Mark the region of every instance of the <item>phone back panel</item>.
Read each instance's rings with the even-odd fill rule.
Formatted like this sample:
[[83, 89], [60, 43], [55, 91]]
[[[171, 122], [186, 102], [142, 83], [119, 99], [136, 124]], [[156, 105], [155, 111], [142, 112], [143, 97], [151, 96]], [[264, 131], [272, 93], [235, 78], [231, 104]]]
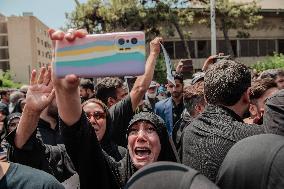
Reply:
[[56, 42], [54, 68], [56, 77], [64, 77], [65, 75], [72, 74], [82, 77], [121, 76], [135, 76], [144, 74], [145, 68], [145, 34], [142, 32], [121, 32], [117, 33], [112, 33], [88, 35], [82, 39], [78, 38], [71, 42], [64, 40]]

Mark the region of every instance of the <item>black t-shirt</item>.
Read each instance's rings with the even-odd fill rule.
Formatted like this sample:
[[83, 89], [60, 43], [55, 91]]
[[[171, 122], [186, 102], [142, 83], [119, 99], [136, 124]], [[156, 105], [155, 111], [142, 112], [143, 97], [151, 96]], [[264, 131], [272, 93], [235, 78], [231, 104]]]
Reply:
[[10, 163], [10, 165], [6, 173], [2, 178], [0, 181], [0, 188], [3, 189], [64, 189], [63, 185], [60, 184], [54, 177], [47, 173], [30, 167], [14, 163]]
[[128, 96], [116, 104], [112, 106], [109, 110], [112, 121], [111, 137], [116, 144], [120, 146], [126, 147], [127, 145], [126, 135], [128, 126], [131, 119], [133, 118], [134, 112], [132, 108], [131, 98], [129, 94]]

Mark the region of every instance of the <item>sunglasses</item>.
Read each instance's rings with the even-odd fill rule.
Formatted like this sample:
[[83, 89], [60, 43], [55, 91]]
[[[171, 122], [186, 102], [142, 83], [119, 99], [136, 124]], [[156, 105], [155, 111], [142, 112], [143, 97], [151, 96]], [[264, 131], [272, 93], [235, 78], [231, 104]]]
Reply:
[[105, 119], [106, 118], [106, 114], [103, 112], [86, 112], [86, 115], [88, 119], [91, 119], [92, 117], [97, 120], [101, 119]]

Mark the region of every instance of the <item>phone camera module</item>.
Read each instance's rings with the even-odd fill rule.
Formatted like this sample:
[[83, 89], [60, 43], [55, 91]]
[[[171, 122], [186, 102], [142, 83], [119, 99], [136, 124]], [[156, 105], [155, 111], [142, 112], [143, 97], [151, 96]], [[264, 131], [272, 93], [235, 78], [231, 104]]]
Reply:
[[121, 37], [118, 41], [119, 46], [120, 45], [123, 45], [125, 42], [126, 41], [122, 38]]
[[129, 43], [129, 40], [126, 40], [126, 43]]
[[138, 41], [137, 38], [132, 38], [131, 41], [132, 44], [137, 44]]

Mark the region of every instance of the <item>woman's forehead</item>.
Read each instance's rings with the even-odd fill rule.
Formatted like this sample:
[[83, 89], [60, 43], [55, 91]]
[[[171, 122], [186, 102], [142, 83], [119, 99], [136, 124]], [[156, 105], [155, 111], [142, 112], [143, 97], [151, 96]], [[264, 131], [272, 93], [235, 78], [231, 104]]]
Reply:
[[140, 120], [138, 121], [134, 123], [133, 123], [131, 127], [136, 126], [153, 126], [154, 128], [154, 126], [151, 122], [144, 120]]
[[104, 112], [104, 109], [100, 106], [102, 105], [98, 105], [100, 104], [93, 102], [89, 102], [91, 103], [88, 103], [83, 107], [84, 111], [100, 111]]

